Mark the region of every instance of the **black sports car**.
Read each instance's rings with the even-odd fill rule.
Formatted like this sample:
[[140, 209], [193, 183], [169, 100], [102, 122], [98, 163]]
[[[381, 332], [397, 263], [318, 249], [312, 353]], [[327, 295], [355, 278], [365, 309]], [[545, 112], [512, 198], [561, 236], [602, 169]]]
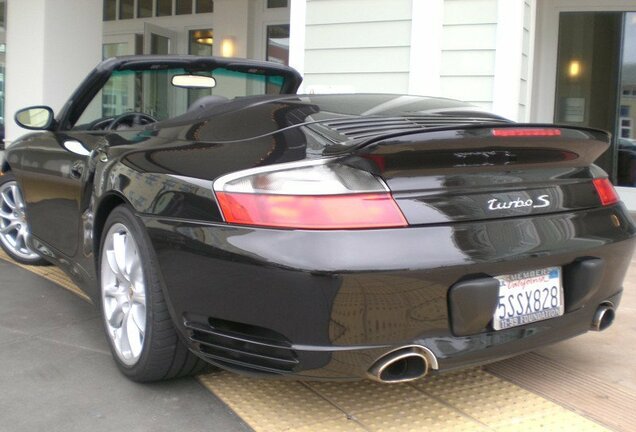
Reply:
[[17, 261], [35, 264], [49, 261], [64, 269], [103, 311], [104, 325], [117, 365], [128, 377], [140, 381], [164, 379], [195, 372], [208, 362], [235, 371], [266, 376], [338, 380], [369, 378], [388, 383], [417, 379], [429, 373], [486, 363], [610, 325], [621, 296], [623, 279], [634, 247], [635, 227], [604, 172], [592, 162], [609, 147], [608, 133], [566, 126], [517, 124], [454, 100], [378, 94], [334, 95], [295, 95], [301, 79], [297, 72], [284, 66], [246, 60], [174, 56], [166, 57], [124, 57], [103, 61], [84, 81], [55, 119], [49, 107], [30, 107], [15, 114], [18, 124], [41, 132], [24, 136], [9, 147], [0, 179], [0, 244]]

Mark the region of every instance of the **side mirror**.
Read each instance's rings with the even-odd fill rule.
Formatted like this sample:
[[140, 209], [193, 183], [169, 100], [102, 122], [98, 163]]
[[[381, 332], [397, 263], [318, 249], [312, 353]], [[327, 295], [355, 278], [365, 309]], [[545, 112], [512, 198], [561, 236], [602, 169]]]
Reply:
[[54, 121], [54, 114], [52, 109], [47, 106], [35, 106], [26, 108], [17, 111], [14, 118], [18, 125], [24, 128], [32, 130], [48, 130], [52, 125]]

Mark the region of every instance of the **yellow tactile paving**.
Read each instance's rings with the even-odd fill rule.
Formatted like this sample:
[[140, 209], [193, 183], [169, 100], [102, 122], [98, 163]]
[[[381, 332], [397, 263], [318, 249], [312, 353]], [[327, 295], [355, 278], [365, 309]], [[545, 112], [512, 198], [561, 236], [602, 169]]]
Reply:
[[483, 385], [444, 394], [436, 395], [444, 402], [471, 417], [497, 430], [564, 430], [550, 426], [568, 425], [569, 430], [584, 431], [601, 431], [607, 429], [554, 403], [504, 380], [496, 380]]
[[425, 399], [426, 395], [414, 388], [407, 385], [393, 385], [389, 386], [366, 380], [365, 381], [353, 382], [344, 384], [335, 382], [307, 382], [306, 384], [317, 393], [333, 404], [344, 412], [353, 416], [365, 411], [376, 410], [389, 406], [410, 403], [420, 403], [419, 399]]
[[200, 381], [220, 398], [257, 432], [306, 430], [317, 431], [331, 431], [331, 423], [351, 430], [382, 431], [540, 431], [574, 430], [578, 432], [607, 430], [598, 424], [550, 401], [477, 368], [445, 375], [436, 376], [409, 384], [385, 385], [367, 381], [347, 383], [286, 382], [245, 378], [224, 371], [198, 377]]
[[[274, 431], [320, 432], [361, 431], [393, 431], [398, 432], [419, 431], [451, 432], [471, 431], [607, 431], [602, 426], [549, 400], [478, 368], [430, 377], [408, 384], [384, 385], [369, 381], [342, 383], [297, 382], [256, 379], [225, 372], [217, 372], [199, 376], [199, 381], [222, 400], [257, 432]], [[87, 296], [58, 268], [19, 265], [0, 250], [0, 258], [40, 275], [87, 300]]]
[[438, 397], [449, 393], [467, 390], [475, 387], [479, 387], [495, 383], [502, 382], [500, 379], [478, 368], [465, 370], [427, 377], [426, 379], [415, 381], [409, 384], [428, 394], [434, 395]]
[[461, 414], [452, 408], [444, 405], [431, 398], [418, 399], [418, 403], [409, 403], [384, 408], [372, 411], [366, 411], [356, 417], [365, 428], [369, 431], [392, 432], [416, 432], [423, 431], [446, 432], [475, 432], [488, 431], [489, 429], [475, 421]]
[[302, 383], [290, 381], [256, 379], [225, 372], [216, 372], [211, 374], [199, 376], [199, 380], [216, 394], [245, 421], [256, 430], [269, 431], [293, 430], [300, 427], [307, 427], [314, 424], [348, 418], [345, 414]]
[[76, 295], [89, 302], [92, 302], [86, 293], [85, 293], [78, 287], [58, 268], [53, 266], [31, 266], [18, 263], [14, 261], [0, 248], [0, 259], [2, 259], [25, 269], [41, 276], [70, 291]]

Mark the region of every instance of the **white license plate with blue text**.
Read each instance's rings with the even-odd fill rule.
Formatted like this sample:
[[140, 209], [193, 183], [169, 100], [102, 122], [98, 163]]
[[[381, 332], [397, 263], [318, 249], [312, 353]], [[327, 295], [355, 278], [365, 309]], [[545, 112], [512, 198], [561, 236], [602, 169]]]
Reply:
[[498, 307], [493, 317], [493, 327], [496, 331], [560, 316], [564, 314], [563, 293], [560, 267], [550, 267], [542, 269], [521, 272], [516, 274], [495, 276], [500, 283]]

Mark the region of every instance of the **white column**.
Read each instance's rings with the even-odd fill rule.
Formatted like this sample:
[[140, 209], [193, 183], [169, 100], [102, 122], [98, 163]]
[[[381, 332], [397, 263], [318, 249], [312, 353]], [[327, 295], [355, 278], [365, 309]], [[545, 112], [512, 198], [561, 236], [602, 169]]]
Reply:
[[525, 0], [498, 0], [498, 7], [496, 52], [493, 103], [493, 112], [513, 120], [517, 120], [519, 115], [519, 102], [523, 44], [524, 12]]
[[16, 110], [29, 105], [49, 105], [57, 113], [69, 97], [71, 93], [101, 59], [102, 31], [102, 0], [8, 0], [7, 11], [6, 95], [5, 104], [5, 123], [7, 143], [27, 132], [13, 122], [13, 116]]
[[290, 66], [296, 69], [299, 73], [303, 74], [304, 70], [305, 50], [306, 6], [307, 0], [291, 0], [290, 9], [290, 45], [289, 62]]
[[432, 96], [441, 96], [440, 72], [442, 43], [444, 0], [412, 0], [412, 13], [409, 79], [409, 94]]

